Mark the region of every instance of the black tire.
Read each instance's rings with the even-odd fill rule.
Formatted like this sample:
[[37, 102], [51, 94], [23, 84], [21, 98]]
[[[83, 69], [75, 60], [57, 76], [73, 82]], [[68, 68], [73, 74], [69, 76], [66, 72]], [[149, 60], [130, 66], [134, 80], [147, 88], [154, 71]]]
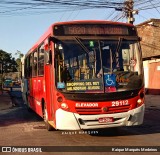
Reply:
[[54, 129], [48, 122], [48, 114], [45, 103], [44, 105], [43, 118], [44, 118], [45, 126], [48, 131], [53, 131]]
[[33, 110], [29, 107], [27, 105], [27, 110], [29, 113], [33, 113]]

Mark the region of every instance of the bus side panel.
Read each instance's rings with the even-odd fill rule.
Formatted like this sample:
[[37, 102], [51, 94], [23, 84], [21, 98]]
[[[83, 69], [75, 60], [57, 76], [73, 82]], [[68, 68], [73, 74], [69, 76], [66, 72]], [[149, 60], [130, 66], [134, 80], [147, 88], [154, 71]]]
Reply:
[[45, 87], [46, 91], [45, 89], [46, 93], [45, 91], [46, 97], [45, 102], [48, 114], [48, 120], [51, 120], [52, 114], [52, 109], [51, 111], [52, 107], [51, 109], [52, 100], [53, 90], [52, 92], [53, 88], [52, 83], [51, 84], [52, 79], [51, 76], [52, 72], [51, 67], [52, 69], [51, 65], [46, 65], [45, 68]]
[[28, 80], [28, 97], [29, 107], [34, 110], [33, 101], [32, 102], [33, 98], [32, 99], [33, 94], [32, 81], [32, 79], [30, 77]]
[[30, 108], [33, 109], [36, 113], [42, 117], [43, 115], [42, 110], [41, 101], [39, 97], [38, 84], [39, 78], [33, 78], [29, 79], [29, 94], [28, 99]]
[[33, 83], [33, 94], [34, 104], [33, 102], [35, 110], [37, 114], [38, 114], [42, 117], [43, 117], [42, 108], [41, 99], [42, 101], [43, 95], [43, 77], [36, 77], [38, 78], [34, 78]]
[[35, 95], [36, 85], [36, 79], [34, 78], [30, 78], [29, 81], [29, 103], [31, 108], [37, 113], [36, 108], [35, 96], [33, 95]]
[[45, 85], [44, 76], [41, 77], [39, 77], [37, 83], [37, 98], [40, 103], [39, 115], [43, 117], [42, 104], [42, 100], [45, 100], [45, 87], [44, 83]]

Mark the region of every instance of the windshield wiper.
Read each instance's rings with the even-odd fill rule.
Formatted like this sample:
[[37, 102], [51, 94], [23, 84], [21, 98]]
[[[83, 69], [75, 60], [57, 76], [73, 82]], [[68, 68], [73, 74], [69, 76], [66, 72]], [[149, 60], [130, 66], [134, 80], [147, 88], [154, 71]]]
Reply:
[[[82, 48], [89, 56], [90, 51], [88, 49], [81, 40], [80, 38], [76, 37], [73, 38], [76, 40], [76, 41]], [[95, 63], [95, 57], [93, 56], [91, 56], [91, 59], [94, 60]]]
[[90, 51], [87, 49], [87, 48], [78, 37], [74, 37], [74, 38], [78, 44], [82, 47], [82, 50], [83, 48], [88, 55]]
[[[118, 43], [116, 49], [115, 55], [113, 57], [113, 62], [115, 62], [117, 58], [117, 54], [119, 53], [120, 49], [123, 39], [123, 38], [120, 37], [118, 41]], [[112, 69], [112, 72], [117, 65], [117, 61], [116, 64]]]

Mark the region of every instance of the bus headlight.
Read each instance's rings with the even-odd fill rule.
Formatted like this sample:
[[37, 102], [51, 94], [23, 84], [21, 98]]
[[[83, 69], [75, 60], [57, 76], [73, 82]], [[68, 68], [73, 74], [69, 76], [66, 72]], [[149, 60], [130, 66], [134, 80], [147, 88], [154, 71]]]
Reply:
[[137, 107], [141, 106], [143, 103], [143, 99], [138, 99], [137, 102]]
[[138, 105], [142, 104], [142, 100], [140, 99], [138, 99], [137, 102]]
[[67, 110], [68, 109], [68, 105], [66, 103], [62, 103], [61, 106], [61, 108]]
[[137, 101], [137, 107], [142, 106], [140, 105], [144, 104], [144, 100], [145, 94], [144, 93], [144, 89], [141, 89], [138, 94], [139, 95], [139, 99]]

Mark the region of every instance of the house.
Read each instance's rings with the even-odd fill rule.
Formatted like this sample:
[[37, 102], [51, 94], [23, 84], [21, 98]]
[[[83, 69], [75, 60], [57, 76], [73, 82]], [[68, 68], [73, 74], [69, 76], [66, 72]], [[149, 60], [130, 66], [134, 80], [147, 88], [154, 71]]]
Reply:
[[139, 24], [135, 27], [137, 27], [138, 34], [141, 38], [141, 42], [142, 54], [144, 68], [145, 82], [145, 87], [148, 93], [151, 94], [159, 94], [160, 96], [160, 19], [151, 19], [149, 20]]

